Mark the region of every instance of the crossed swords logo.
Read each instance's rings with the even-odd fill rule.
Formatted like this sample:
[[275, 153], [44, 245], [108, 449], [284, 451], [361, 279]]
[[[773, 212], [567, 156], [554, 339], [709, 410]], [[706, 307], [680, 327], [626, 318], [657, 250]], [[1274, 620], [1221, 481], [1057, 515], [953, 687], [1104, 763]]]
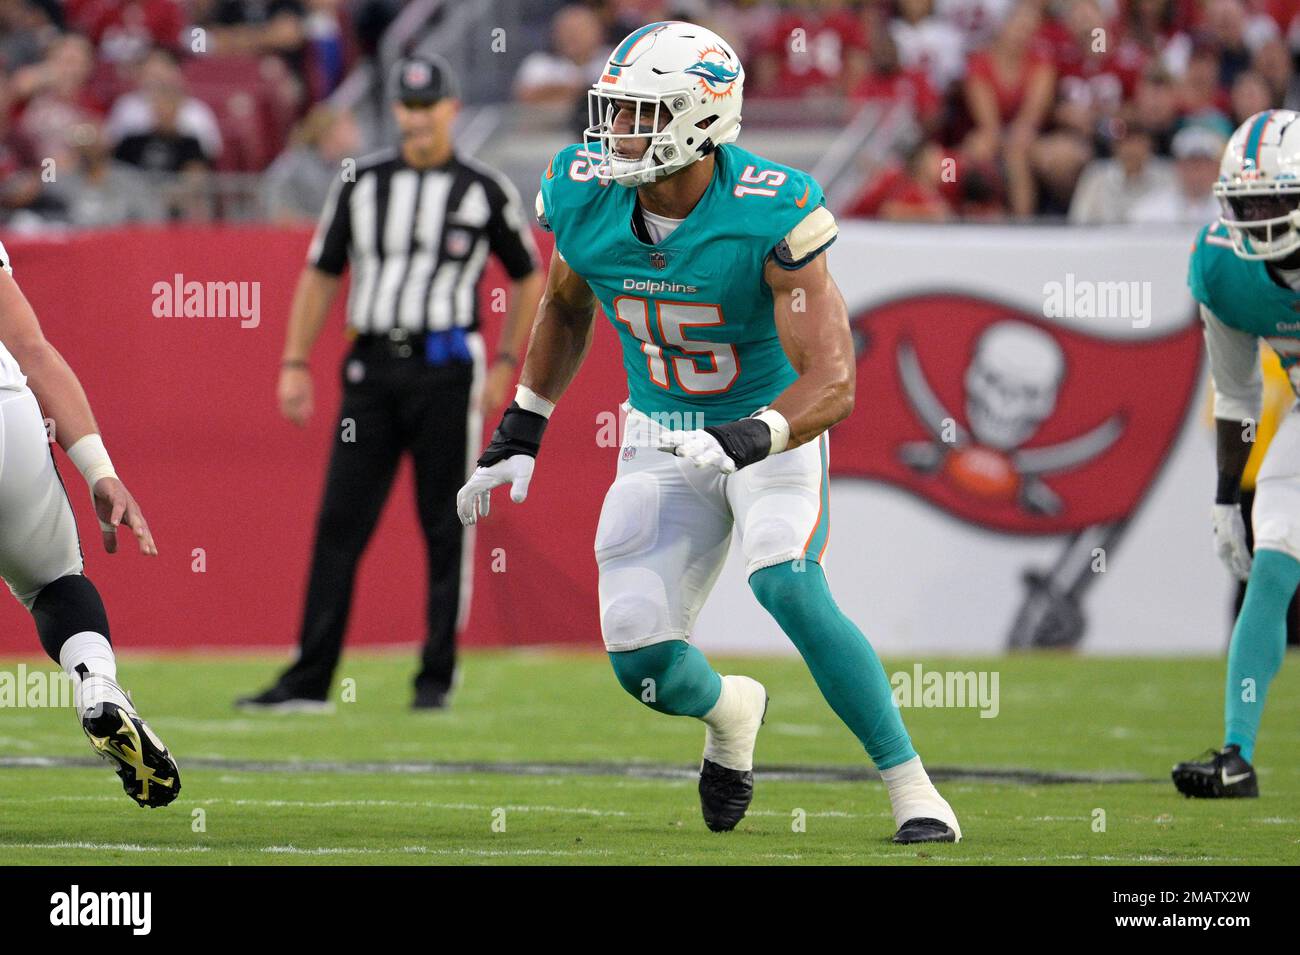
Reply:
[[[930, 440], [909, 442], [898, 449], [901, 460], [916, 472], [929, 474], [938, 470], [948, 455], [954, 451], [983, 446], [971, 429], [959, 423], [930, 386], [911, 342], [903, 341], [897, 348], [897, 365], [905, 397], [914, 414], [932, 436]], [[1030, 449], [1017, 446], [1005, 449], [1009, 463], [1019, 479], [1019, 505], [1030, 513], [1050, 516], [1059, 513], [1062, 505], [1059, 496], [1042, 480], [1043, 476], [1072, 470], [1100, 455], [1113, 445], [1123, 431], [1123, 417], [1118, 413], [1080, 436], [1054, 445]]]
[[[1125, 417], [1118, 413], [1078, 437], [1049, 446], [1027, 449], [1022, 447], [1054, 409], [1063, 365], [1058, 344], [1046, 333], [1024, 322], [1005, 321], [992, 324], [982, 335], [966, 377], [968, 411], [994, 412], [991, 419], [1002, 427], [981, 426], [977, 414], [968, 414], [969, 427], [960, 424], [929, 385], [912, 342], [904, 340], [897, 347], [896, 361], [906, 402], [930, 435], [929, 440], [907, 442], [898, 449], [900, 459], [916, 473], [938, 473], [950, 454], [979, 449], [1004, 456], [1018, 483], [1017, 502], [1028, 513], [1050, 516], [1060, 513], [1063, 501], [1043, 480], [1045, 476], [1070, 471], [1103, 454], [1124, 433]], [[1127, 526], [1125, 519], [1090, 526], [1072, 534], [1049, 570], [1026, 568], [1022, 577], [1027, 591], [1007, 636], [1010, 649], [1037, 647], [1074, 647], [1080, 641], [1087, 626], [1081, 603], [1084, 590], [1096, 580], [1092, 562], [1097, 551], [1114, 549]], [[1000, 380], [1037, 363], [1024, 361], [1026, 350], [1032, 358], [1036, 347], [1039, 367], [1034, 401], [997, 408]], [[1007, 354], [1020, 348], [1018, 357]]]

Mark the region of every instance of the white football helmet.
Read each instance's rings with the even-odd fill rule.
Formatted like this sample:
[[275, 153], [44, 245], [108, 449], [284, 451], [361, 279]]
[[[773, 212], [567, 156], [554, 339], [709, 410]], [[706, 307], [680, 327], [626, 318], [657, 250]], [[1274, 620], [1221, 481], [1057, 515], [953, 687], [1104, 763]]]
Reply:
[[1274, 260], [1283, 258], [1300, 249], [1300, 121], [1300, 114], [1291, 110], [1273, 109], [1257, 113], [1242, 124], [1231, 137], [1221, 161], [1220, 176], [1213, 189], [1223, 211], [1220, 221], [1227, 227], [1236, 256], [1250, 260]]
[[[739, 135], [744, 71], [732, 47], [714, 32], [688, 22], [666, 21], [649, 24], [629, 34], [613, 51], [600, 77], [588, 94], [589, 122], [584, 138], [597, 178], [633, 187], [663, 178], [710, 153], [716, 146], [734, 141]], [[614, 132], [615, 118], [624, 106], [633, 111], [628, 132]], [[648, 146], [640, 155], [624, 155], [619, 148], [629, 140], [648, 140]]]

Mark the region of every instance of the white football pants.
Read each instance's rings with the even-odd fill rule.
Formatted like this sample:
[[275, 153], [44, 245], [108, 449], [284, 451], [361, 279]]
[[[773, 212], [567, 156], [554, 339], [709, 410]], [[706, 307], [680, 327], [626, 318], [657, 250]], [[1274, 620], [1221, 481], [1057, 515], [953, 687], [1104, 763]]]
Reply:
[[805, 558], [819, 563], [825, 549], [829, 519], [827, 435], [792, 450], [772, 456], [727, 476], [657, 449], [659, 424], [625, 404], [626, 417], [616, 478], [606, 495], [594, 543], [599, 570], [599, 597], [603, 639], [609, 652], [627, 651], [687, 636], [725, 561], [733, 528], [738, 532], [748, 574], [765, 567]]
[[61, 577], [82, 572], [83, 562], [72, 508], [53, 462], [44, 421], [39, 405], [29, 388], [0, 389], [0, 573], [15, 597], [29, 609], [44, 586]]

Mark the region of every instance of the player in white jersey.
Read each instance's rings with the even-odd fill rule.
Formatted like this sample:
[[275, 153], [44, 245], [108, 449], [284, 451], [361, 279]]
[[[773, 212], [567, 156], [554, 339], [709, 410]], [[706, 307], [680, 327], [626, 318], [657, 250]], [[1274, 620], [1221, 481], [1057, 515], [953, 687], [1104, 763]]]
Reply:
[[134, 535], [143, 554], [157, 555], [155, 544], [137, 503], [116, 475], [83, 390], [74, 372], [43, 334], [33, 310], [13, 278], [8, 253], [0, 245], [0, 574], [16, 598], [32, 613], [43, 648], [72, 678], [77, 714], [94, 750], [114, 766], [129, 796], [143, 807], [164, 806], [174, 800], [181, 786], [177, 767], [165, 746], [138, 715], [129, 697], [118, 685], [106, 611], [96, 588], [85, 576], [73, 511], [51, 456], [50, 437], [58, 441], [89, 486], [107, 552], [116, 552], [118, 527], [124, 523]]

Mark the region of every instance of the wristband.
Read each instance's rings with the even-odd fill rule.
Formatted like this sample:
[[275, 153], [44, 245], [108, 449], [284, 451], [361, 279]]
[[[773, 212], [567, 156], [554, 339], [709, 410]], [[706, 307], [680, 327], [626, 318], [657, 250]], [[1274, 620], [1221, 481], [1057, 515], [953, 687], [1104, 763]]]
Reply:
[[488, 467], [513, 455], [524, 454], [535, 458], [547, 423], [546, 416], [524, 409], [516, 400], [507, 408], [489, 443], [476, 464], [480, 467]]
[[790, 427], [788, 421], [781, 413], [767, 407], [752, 417], [766, 422], [771, 430], [771, 438], [769, 455], [784, 452], [788, 446], [790, 434]]
[[102, 478], [117, 476], [101, 437], [98, 433], [92, 433], [84, 436], [67, 449], [67, 456], [77, 468], [93, 492], [95, 484]]
[[549, 419], [555, 408], [555, 404], [539, 395], [526, 386], [519, 384], [516, 388], [515, 403], [522, 409]]
[[281, 362], [281, 369], [295, 368], [308, 369], [310, 364], [304, 359], [286, 359]]

